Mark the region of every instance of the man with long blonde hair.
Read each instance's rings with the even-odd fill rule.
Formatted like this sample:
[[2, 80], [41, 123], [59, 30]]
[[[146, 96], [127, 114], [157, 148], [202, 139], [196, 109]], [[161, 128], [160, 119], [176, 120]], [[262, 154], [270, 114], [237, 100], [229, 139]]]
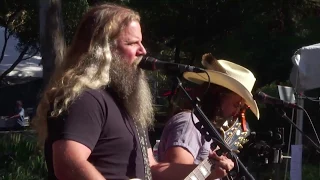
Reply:
[[[196, 167], [193, 165], [184, 165], [164, 163], [159, 163], [154, 159], [146, 130], [153, 125], [153, 113], [151, 93], [144, 72], [136, 66], [146, 52], [142, 42], [142, 37], [140, 23], [140, 17], [137, 12], [122, 6], [110, 4], [104, 4], [92, 8], [85, 14], [77, 30], [70, 48], [65, 56], [61, 65], [55, 71], [47, 87], [39, 104], [34, 122], [41, 142], [44, 146], [47, 165], [50, 179], [75, 179], [86, 180], [92, 179], [96, 180], [103, 179], [128, 179], [132, 178], [149, 179], [183, 179]], [[217, 166], [228, 170], [232, 168], [217, 156], [212, 155], [217, 161]], [[217, 177], [213, 173], [211, 177]]]

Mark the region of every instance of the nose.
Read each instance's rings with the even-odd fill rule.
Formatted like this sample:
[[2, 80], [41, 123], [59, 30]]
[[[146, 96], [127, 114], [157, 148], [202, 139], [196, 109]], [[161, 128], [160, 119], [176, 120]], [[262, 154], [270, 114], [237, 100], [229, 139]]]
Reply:
[[140, 48], [139, 48], [137, 53], [138, 53], [139, 56], [143, 55], [141, 56], [143, 56], [147, 54], [146, 50], [142, 43], [140, 44]]

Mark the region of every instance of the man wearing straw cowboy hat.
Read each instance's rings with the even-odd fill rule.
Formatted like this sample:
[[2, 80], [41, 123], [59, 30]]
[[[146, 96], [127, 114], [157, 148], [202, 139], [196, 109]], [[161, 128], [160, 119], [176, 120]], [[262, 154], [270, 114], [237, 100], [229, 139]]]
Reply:
[[[251, 93], [253, 87], [256, 80], [251, 71], [239, 65], [229, 61], [223, 60], [217, 60], [210, 54], [204, 54], [202, 58], [202, 65], [207, 69], [207, 73], [201, 73], [187, 72], [182, 75], [187, 80], [199, 85], [190, 92], [191, 97], [199, 97], [201, 108], [210, 121], [219, 129], [229, 119], [234, 119], [242, 108], [249, 107], [259, 120], [259, 110], [255, 101]], [[198, 118], [191, 112], [192, 106], [182, 93], [178, 92], [173, 99], [172, 108], [172, 116], [168, 121], [163, 131], [160, 141], [158, 152], [159, 161], [180, 163], [185, 164], [197, 164], [207, 158], [211, 150], [210, 146], [211, 142], [207, 142], [195, 126], [193, 124], [199, 122]], [[216, 168], [216, 173], [222, 173], [221, 169]], [[220, 158], [228, 159], [224, 155]]]

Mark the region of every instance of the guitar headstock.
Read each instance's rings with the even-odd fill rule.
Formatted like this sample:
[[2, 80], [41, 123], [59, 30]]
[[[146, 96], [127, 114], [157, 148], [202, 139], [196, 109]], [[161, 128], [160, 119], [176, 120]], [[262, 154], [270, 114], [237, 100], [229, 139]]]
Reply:
[[[225, 141], [233, 151], [238, 152], [240, 151], [237, 149], [241, 149], [243, 144], [244, 144], [249, 141], [246, 138], [249, 136], [250, 132], [249, 128], [247, 128], [245, 131], [242, 126], [242, 125], [239, 121], [239, 119], [236, 119], [236, 120], [232, 126], [224, 132], [224, 136], [223, 136]], [[248, 127], [248, 123], [247, 126]]]
[[229, 146], [231, 150], [238, 153], [240, 149], [244, 147], [242, 145], [249, 141], [246, 139], [250, 134], [249, 124], [247, 122], [245, 118], [245, 112], [248, 107], [246, 106], [240, 110], [239, 115], [231, 120], [227, 120], [220, 129], [222, 133], [222, 135], [225, 141]]

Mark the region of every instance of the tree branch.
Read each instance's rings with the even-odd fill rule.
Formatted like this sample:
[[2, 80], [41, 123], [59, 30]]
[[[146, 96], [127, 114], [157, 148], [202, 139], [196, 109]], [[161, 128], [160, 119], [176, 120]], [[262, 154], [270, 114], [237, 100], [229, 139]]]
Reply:
[[34, 56], [39, 52], [39, 48], [37, 48], [37, 50], [31, 55], [27, 57], [22, 59], [22, 60], [26, 60], [29, 59]]
[[4, 37], [4, 42], [2, 50], [0, 57], [0, 64], [3, 61], [4, 55], [6, 49], [7, 43], [10, 37], [13, 33], [8, 32], [8, 28], [10, 23], [12, 23], [22, 12], [22, 10], [18, 10], [13, 13], [13, 14], [9, 16], [5, 24]]
[[9, 68], [0, 75], [0, 81], [2, 81], [6, 76], [7, 75], [23, 60], [23, 57], [29, 49], [29, 46], [25, 46], [23, 50], [21, 52], [19, 56], [16, 60], [11, 66], [10, 68]]

